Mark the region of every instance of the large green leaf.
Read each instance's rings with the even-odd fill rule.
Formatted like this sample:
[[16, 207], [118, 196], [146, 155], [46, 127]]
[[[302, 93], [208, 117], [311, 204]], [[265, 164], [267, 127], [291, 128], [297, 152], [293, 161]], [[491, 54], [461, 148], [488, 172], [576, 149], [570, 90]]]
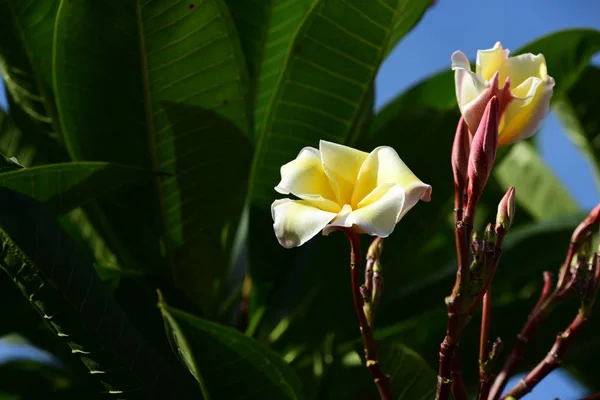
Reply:
[[494, 176], [505, 190], [512, 186], [519, 188], [515, 191], [516, 199], [536, 220], [549, 219], [578, 211], [579, 207], [570, 194], [542, 159], [531, 144], [522, 141], [511, 147], [510, 151], [494, 169]]
[[254, 340], [230, 328], [204, 320], [169, 306], [161, 299], [159, 306], [163, 314], [166, 329], [175, 351], [199, 382], [206, 397], [217, 399], [262, 399], [266, 398], [281, 399], [302, 399], [300, 383], [293, 371], [278, 355]]
[[391, 32], [390, 45], [388, 49], [388, 55], [395, 47], [395, 45], [399, 43], [403, 38], [406, 35], [418, 24], [428, 9], [432, 4], [432, 0], [399, 0], [400, 16], [397, 21]]
[[265, 54], [256, 99], [256, 127], [258, 134], [256, 151], [250, 180], [250, 196], [254, 204], [265, 205], [273, 200], [273, 186], [278, 180], [279, 167], [294, 158], [303, 146], [317, 146], [320, 139], [344, 143], [361, 114], [361, 107], [379, 66], [391, 43], [392, 31], [403, 17], [404, 2], [389, 0], [372, 3], [347, 2], [340, 0], [319, 0], [313, 2], [301, 25], [292, 32], [293, 41], [283, 40], [275, 55]]
[[61, 230], [52, 216], [35, 200], [5, 188], [0, 188], [0, 235], [2, 243], [0, 266], [10, 277], [59, 338], [63, 339], [72, 350], [73, 357], [79, 357], [89, 370], [111, 392], [140, 392], [151, 398], [155, 396], [162, 398], [177, 391], [179, 396], [187, 396], [184, 385], [180, 384], [169, 365], [159, 358], [129, 320], [110, 294], [106, 292], [90, 261], [76, 249], [75, 245]]
[[64, 213], [93, 200], [128, 182], [148, 180], [152, 179], [152, 172], [135, 167], [125, 166], [104, 162], [73, 162], [75, 163], [52, 164], [30, 168], [23, 168], [0, 174], [0, 186], [7, 187], [32, 197], [45, 204], [57, 213]]
[[247, 90], [246, 67], [233, 23], [222, 0], [208, 0], [200, 2], [157, 0], [111, 0], [104, 2], [72, 2], [63, 0], [57, 18], [54, 63], [56, 94], [65, 141], [72, 156], [79, 160], [108, 160], [171, 173], [170, 177], [157, 180], [155, 184], [122, 191], [102, 201], [100, 209], [111, 247], [128, 249], [133, 257], [124, 257], [124, 250], [117, 253], [127, 264], [132, 258], [142, 268], [169, 276], [209, 312], [219, 282], [228, 269], [228, 248], [243, 203], [250, 156], [250, 146], [243, 134], [248, 132], [251, 118]]
[[[277, 76], [285, 67], [285, 58], [292, 45], [295, 35], [314, 0], [289, 1], [285, 0], [266, 0], [258, 2], [254, 2], [243, 0], [225, 0], [234, 19], [243, 51], [247, 62], [253, 90], [258, 97], [259, 102], [269, 96], [273, 84], [277, 81]], [[256, 122], [261, 121], [263, 112], [259, 112], [256, 116]]]
[[569, 137], [579, 148], [591, 163], [598, 184], [600, 185], [600, 142], [598, 138], [600, 134], [600, 103], [598, 99], [598, 87], [600, 87], [600, 68], [590, 65], [581, 74], [578, 79], [554, 104], [553, 109], [564, 126]]
[[[59, 0], [37, 1], [1, 0], [0, 5], [0, 72], [4, 79], [11, 109], [18, 126], [30, 137], [35, 137], [41, 142], [56, 147], [59, 136], [59, 130], [51, 83], [53, 36], [54, 23]], [[55, 149], [53, 161], [58, 161], [59, 150]], [[46, 154], [51, 153], [48, 149], [42, 149]]]

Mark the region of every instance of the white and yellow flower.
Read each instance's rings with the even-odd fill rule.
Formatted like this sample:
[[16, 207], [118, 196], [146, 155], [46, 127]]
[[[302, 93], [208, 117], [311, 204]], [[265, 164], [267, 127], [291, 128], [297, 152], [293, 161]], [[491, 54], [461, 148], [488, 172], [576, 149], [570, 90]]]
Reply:
[[475, 73], [471, 71], [469, 60], [463, 52], [457, 51], [452, 54], [452, 68], [455, 72], [456, 96], [462, 114], [471, 132], [475, 132], [485, 108], [492, 96], [497, 95], [501, 117], [498, 133], [499, 145], [509, 144], [532, 136], [539, 128], [542, 119], [547, 115], [554, 85], [554, 79], [548, 74], [544, 55], [523, 54], [509, 58], [509, 50], [502, 47], [499, 41], [492, 49], [478, 50]]
[[332, 231], [341, 228], [350, 228], [359, 232], [381, 237], [390, 235], [401, 218], [420, 200], [430, 201], [431, 187], [419, 180], [399, 157], [394, 149], [386, 146], [378, 147], [369, 154], [349, 147], [325, 141], [320, 141], [319, 148], [307, 147], [301, 150], [297, 158], [281, 167], [281, 182], [274, 188], [278, 193], [295, 195], [300, 200], [284, 199], [276, 200], [271, 207], [275, 233], [281, 245], [287, 248], [300, 246], [321, 231], [326, 235]]

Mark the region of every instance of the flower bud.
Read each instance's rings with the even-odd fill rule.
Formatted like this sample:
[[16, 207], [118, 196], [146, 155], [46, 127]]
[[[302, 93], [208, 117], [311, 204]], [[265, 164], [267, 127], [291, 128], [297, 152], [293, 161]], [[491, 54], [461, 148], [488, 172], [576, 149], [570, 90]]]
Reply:
[[467, 180], [467, 172], [470, 147], [471, 142], [468, 127], [463, 117], [461, 117], [457, 126], [457, 128], [452, 149], [451, 161], [454, 177], [455, 190], [457, 190], [461, 196], [465, 189]]
[[500, 227], [506, 232], [509, 230], [513, 222], [515, 213], [515, 187], [510, 187], [504, 196], [501, 200], [498, 205], [498, 209], [496, 221], [496, 232], [499, 232]]
[[499, 121], [498, 112], [498, 100], [494, 95], [486, 106], [482, 119], [472, 141], [467, 173], [468, 179], [467, 189], [468, 199], [467, 208], [465, 214], [473, 219], [476, 205], [483, 191], [489, 177], [495, 158], [498, 141], [498, 125]]

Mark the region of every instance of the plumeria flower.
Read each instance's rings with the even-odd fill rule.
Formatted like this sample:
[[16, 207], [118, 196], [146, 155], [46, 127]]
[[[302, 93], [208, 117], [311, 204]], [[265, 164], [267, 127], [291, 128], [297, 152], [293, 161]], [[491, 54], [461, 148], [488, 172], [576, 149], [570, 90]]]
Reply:
[[302, 149], [296, 159], [281, 167], [281, 182], [274, 188], [278, 193], [295, 195], [300, 200], [294, 200], [287, 198], [274, 201], [271, 207], [275, 233], [281, 245], [290, 248], [302, 245], [321, 231], [326, 235], [337, 229], [348, 228], [358, 232], [381, 237], [389, 236], [398, 222], [419, 200], [430, 201], [431, 187], [419, 180], [399, 157], [394, 149], [386, 146], [378, 147], [369, 154], [349, 147], [321, 140], [318, 148], [306, 147]]
[[471, 132], [475, 132], [488, 102], [494, 95], [498, 98], [501, 117], [499, 128], [499, 145], [509, 144], [532, 136], [539, 128], [542, 119], [547, 115], [554, 85], [554, 79], [548, 74], [544, 55], [534, 55], [530, 53], [509, 57], [509, 50], [502, 47], [498, 41], [492, 49], [478, 50], [475, 73], [471, 71], [469, 60], [463, 52], [457, 51], [452, 54], [452, 68], [455, 72], [456, 97], [463, 117]]

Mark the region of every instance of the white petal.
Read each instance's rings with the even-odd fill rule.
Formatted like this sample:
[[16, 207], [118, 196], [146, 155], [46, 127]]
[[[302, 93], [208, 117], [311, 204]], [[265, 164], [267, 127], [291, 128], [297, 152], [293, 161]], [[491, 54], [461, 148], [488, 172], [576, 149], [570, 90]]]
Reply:
[[390, 235], [393, 231], [397, 221], [401, 214], [405, 200], [405, 193], [401, 186], [397, 184], [384, 184], [379, 186], [358, 205], [361, 207], [347, 214], [340, 215], [325, 228], [324, 234], [327, 234], [336, 227], [350, 227], [355, 226], [364, 232], [373, 236], [386, 237]]
[[451, 66], [452, 70], [459, 68], [467, 70], [471, 70], [470, 63], [470, 62], [467, 56], [461, 51], [455, 51], [451, 56], [452, 65]]
[[465, 115], [469, 105], [471, 103], [475, 100], [488, 88], [489, 84], [485, 79], [469, 70], [461, 68], [455, 68], [455, 86], [457, 101], [463, 117]]
[[329, 179], [338, 204], [343, 205], [350, 203], [353, 189], [360, 169], [368, 154], [364, 152], [345, 146], [334, 143], [321, 140], [319, 145], [323, 168]]
[[286, 248], [290, 248], [300, 246], [309, 240], [322, 230], [337, 214], [323, 211], [316, 208], [306, 201], [295, 201], [288, 199], [281, 199], [273, 202], [271, 207], [272, 217], [274, 221], [273, 227], [277, 238], [280, 244]]
[[424, 185], [419, 179], [408, 167], [401, 159], [393, 148], [386, 146], [382, 146], [373, 150], [367, 157], [360, 170], [355, 186], [351, 204], [353, 208], [357, 208], [359, 203], [377, 187], [385, 183], [399, 184], [405, 191], [410, 188], [416, 185]]

